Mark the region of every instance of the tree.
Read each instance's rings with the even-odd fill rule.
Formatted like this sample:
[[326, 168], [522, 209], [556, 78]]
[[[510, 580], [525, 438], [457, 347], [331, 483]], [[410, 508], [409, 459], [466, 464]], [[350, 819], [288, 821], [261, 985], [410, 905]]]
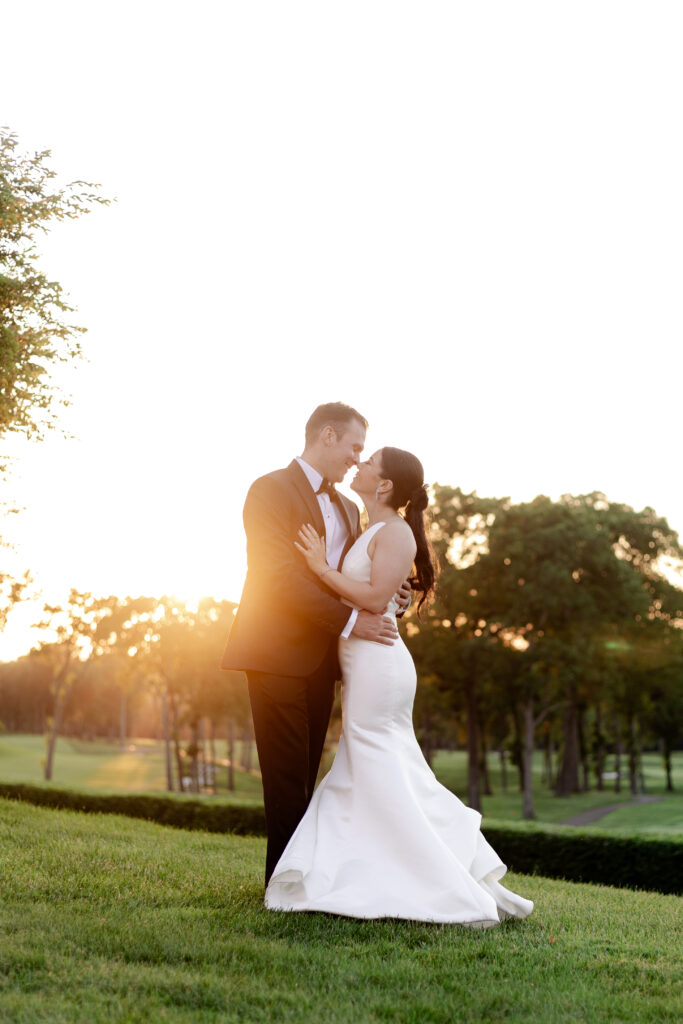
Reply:
[[[562, 756], [556, 786], [558, 796], [577, 792], [588, 785], [588, 745], [584, 720], [586, 708], [602, 688], [607, 672], [604, 655], [604, 637], [630, 635], [640, 622], [680, 612], [682, 594], [659, 572], [658, 561], [663, 556], [680, 558], [682, 553], [675, 532], [649, 508], [637, 513], [628, 506], [609, 503], [601, 493], [573, 497], [565, 494], [557, 503], [545, 497], [500, 511], [489, 531], [489, 552], [480, 560], [487, 565], [489, 586], [487, 618], [494, 616], [525, 639], [532, 670], [528, 678], [538, 684], [527, 689], [525, 712], [527, 758], [534, 748], [534, 733], [553, 701], [562, 707]], [[633, 773], [638, 733], [635, 720], [646, 705], [633, 703], [628, 725]], [[583, 764], [583, 780], [578, 774]]]
[[666, 776], [666, 789], [669, 793], [674, 791], [671, 756], [675, 745], [683, 740], [683, 649], [683, 645], [679, 642], [677, 655], [661, 670], [657, 674], [653, 690], [649, 725], [660, 744]]
[[200, 601], [195, 617], [195, 626], [193, 632], [193, 663], [199, 679], [199, 687], [195, 696], [193, 714], [201, 721], [208, 719], [210, 728], [211, 776], [215, 792], [216, 784], [216, 757], [215, 748], [216, 722], [227, 721], [227, 750], [228, 790], [235, 790], [235, 768], [236, 762], [235, 747], [236, 729], [241, 729], [243, 741], [247, 733], [247, 724], [250, 714], [246, 683], [243, 673], [235, 671], [225, 671], [220, 668], [221, 657], [225, 644], [225, 637], [231, 625], [236, 606], [231, 602], [205, 598]]
[[475, 809], [481, 810], [481, 790], [489, 788], [484, 756], [485, 747], [484, 706], [496, 703], [485, 698], [496, 678], [494, 664], [498, 656], [497, 623], [485, 615], [484, 592], [482, 585], [482, 559], [486, 550], [488, 532], [497, 515], [509, 504], [508, 499], [490, 499], [464, 493], [459, 489], [436, 486], [433, 513], [434, 544], [442, 569], [432, 615], [434, 630], [427, 667], [451, 694], [453, 702], [465, 711], [468, 761], [468, 804]]
[[78, 217], [90, 211], [94, 203], [105, 204], [109, 202], [94, 191], [100, 186], [77, 181], [60, 188], [52, 184], [57, 175], [47, 164], [51, 151], [38, 152], [31, 156], [20, 154], [15, 134], [0, 133], [0, 436], [11, 431], [38, 438], [55, 425], [55, 404], [65, 404], [65, 400], [50, 381], [49, 374], [53, 365], [81, 356], [79, 338], [85, 329], [70, 324], [66, 318], [73, 311], [60, 284], [47, 278], [37, 267], [36, 237], [40, 231], [45, 232], [52, 223]]
[[[430, 670], [465, 701], [468, 727], [468, 798], [471, 806], [479, 808], [484, 730], [488, 704], [503, 706], [512, 694], [522, 781], [524, 817], [533, 817], [531, 762], [537, 729], [555, 709], [562, 708], [562, 751], [556, 786], [558, 796], [576, 792], [588, 785], [589, 744], [585, 718], [588, 707], [609, 699], [618, 728], [625, 730], [632, 787], [635, 781], [642, 729], [651, 703], [644, 690], [653, 683], [634, 654], [642, 647], [638, 639], [646, 625], [680, 633], [675, 624], [683, 619], [683, 595], [661, 572], [662, 557], [680, 560], [683, 553], [673, 530], [649, 508], [637, 513], [626, 505], [610, 504], [602, 494], [563, 497], [556, 503], [542, 496], [529, 503], [513, 505], [507, 500], [484, 499], [445, 487], [435, 488], [434, 521], [443, 568], [434, 613], [443, 641], [434, 643]], [[627, 652], [617, 677], [608, 655], [610, 643]], [[502, 648], [511, 657], [495, 661]]]
[[119, 721], [119, 731], [120, 743], [122, 747], [126, 746], [128, 735], [128, 714], [130, 698], [139, 690], [141, 683], [149, 670], [146, 657], [155, 635], [154, 624], [154, 614], [158, 606], [155, 599], [143, 596], [135, 598], [128, 597], [118, 603], [111, 616], [110, 627], [117, 637], [111, 649], [111, 654], [117, 661], [116, 677], [120, 692]]
[[101, 599], [72, 589], [67, 602], [62, 606], [45, 605], [46, 619], [37, 626], [42, 629], [51, 629], [56, 633], [57, 642], [41, 644], [40, 655], [50, 666], [52, 671], [53, 713], [48, 723], [47, 750], [44, 775], [47, 782], [52, 779], [55, 748], [63, 718], [67, 698], [74, 684], [82, 679], [96, 656], [109, 649], [115, 637], [112, 627], [113, 617], [119, 604], [118, 598], [112, 597]]

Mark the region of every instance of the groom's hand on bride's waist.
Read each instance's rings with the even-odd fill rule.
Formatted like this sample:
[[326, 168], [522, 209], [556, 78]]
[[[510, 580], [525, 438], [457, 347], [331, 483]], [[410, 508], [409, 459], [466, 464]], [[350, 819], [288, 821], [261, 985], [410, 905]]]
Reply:
[[412, 597], [412, 588], [409, 580], [405, 580], [401, 585], [394, 598], [400, 609], [396, 613], [398, 617], [402, 616], [410, 605]]
[[390, 617], [361, 610], [358, 614], [355, 624], [351, 632], [353, 636], [387, 645], [392, 645], [399, 635], [395, 623]]

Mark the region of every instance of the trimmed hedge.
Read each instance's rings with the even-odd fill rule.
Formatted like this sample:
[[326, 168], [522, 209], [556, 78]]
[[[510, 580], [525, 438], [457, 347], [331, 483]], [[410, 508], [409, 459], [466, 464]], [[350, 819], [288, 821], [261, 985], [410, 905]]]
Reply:
[[217, 804], [206, 801], [177, 799], [173, 797], [129, 794], [108, 794], [90, 793], [23, 784], [0, 783], [0, 797], [18, 800], [45, 807], [93, 813], [119, 814], [142, 819], [177, 828], [243, 835], [266, 835], [264, 809], [260, 806], [229, 804]]
[[[683, 839], [619, 834], [595, 829], [579, 829], [561, 826], [495, 821], [483, 822], [483, 831], [487, 839], [511, 871], [579, 882], [586, 882], [683, 895]], [[93, 813], [114, 813], [185, 829], [197, 829], [212, 832], [262, 836], [266, 834], [264, 811], [260, 806], [214, 803], [209, 800], [188, 800], [165, 796], [87, 793], [32, 785], [0, 783], [0, 797], [19, 800], [46, 807]]]
[[487, 839], [510, 869], [523, 874], [535, 874], [577, 882], [585, 882], [683, 895], [683, 839], [637, 835], [553, 825], [540, 826], [496, 821], [482, 824]]

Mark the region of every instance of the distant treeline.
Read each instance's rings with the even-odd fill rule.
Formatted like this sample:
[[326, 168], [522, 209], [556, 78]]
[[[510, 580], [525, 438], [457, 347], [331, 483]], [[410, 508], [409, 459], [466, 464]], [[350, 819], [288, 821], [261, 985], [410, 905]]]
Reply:
[[207, 598], [194, 607], [170, 598], [100, 598], [73, 590], [62, 606], [47, 606], [44, 623], [57, 632], [57, 641], [41, 644], [24, 657], [0, 666], [0, 723], [9, 732], [46, 732], [45, 779], [52, 780], [55, 746], [58, 734], [87, 739], [106, 737], [125, 745], [129, 736], [160, 738], [165, 743], [167, 789], [198, 791], [215, 787], [216, 738], [227, 739], [229, 789], [233, 787], [238, 742], [245, 770], [252, 768], [252, 734], [246, 682], [242, 673], [220, 671], [219, 663], [236, 604]]
[[[683, 590], [672, 581], [683, 563], [683, 549], [667, 522], [648, 509], [639, 512], [597, 494], [518, 504], [436, 485], [432, 505], [432, 541], [441, 566], [436, 599], [420, 621], [412, 608], [401, 628], [417, 664], [419, 684], [415, 710], [416, 730], [427, 758], [439, 747], [468, 747], [468, 803], [476, 808], [490, 788], [487, 752], [499, 751], [504, 786], [508, 788], [508, 762], [516, 772], [526, 817], [534, 817], [531, 772], [533, 750], [544, 750], [545, 783], [560, 796], [606, 786], [642, 791], [641, 752], [645, 746], [661, 749], [669, 789], [673, 788], [670, 752], [683, 743]], [[82, 737], [158, 736], [166, 743], [168, 788], [210, 789], [217, 735], [228, 738], [230, 765], [239, 739], [249, 768], [252, 731], [243, 674], [223, 672], [217, 668], [236, 605], [207, 598], [196, 608], [168, 598], [98, 598], [73, 590], [64, 606], [45, 608], [45, 624], [56, 630], [57, 639], [0, 668], [0, 720], [6, 730], [47, 733], [45, 777], [51, 779], [56, 737], [61, 733]]]

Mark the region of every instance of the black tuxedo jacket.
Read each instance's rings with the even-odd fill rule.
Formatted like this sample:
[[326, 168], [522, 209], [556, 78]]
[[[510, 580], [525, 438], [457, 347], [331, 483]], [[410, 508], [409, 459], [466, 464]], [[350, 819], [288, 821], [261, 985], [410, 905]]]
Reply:
[[[349, 618], [350, 608], [339, 600], [317, 575], [309, 570], [303, 557], [294, 546], [299, 527], [310, 522], [321, 536], [325, 534], [323, 518], [316, 495], [298, 463], [293, 461], [289, 466], [257, 479], [249, 490], [244, 508], [248, 570], [243, 592], [222, 660], [222, 668], [259, 671], [279, 675], [305, 676], [315, 671], [325, 656], [333, 639], [339, 636]], [[360, 534], [359, 510], [354, 503], [340, 494], [340, 505], [350, 533], [344, 553]]]

